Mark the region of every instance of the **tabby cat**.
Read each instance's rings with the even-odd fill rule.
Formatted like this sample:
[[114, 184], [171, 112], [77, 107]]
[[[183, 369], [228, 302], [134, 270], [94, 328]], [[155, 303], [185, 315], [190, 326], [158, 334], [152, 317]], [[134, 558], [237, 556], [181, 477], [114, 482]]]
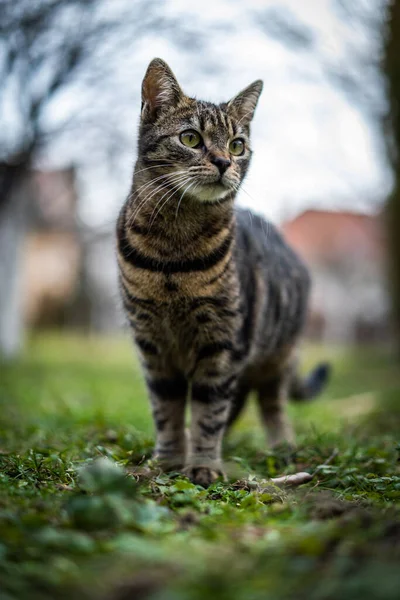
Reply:
[[[150, 64], [143, 81], [138, 153], [131, 192], [120, 213], [117, 228], [120, 285], [123, 302], [143, 366], [156, 429], [155, 457], [165, 469], [182, 470], [196, 483], [206, 487], [222, 474], [221, 447], [224, 432], [240, 413], [251, 389], [257, 393], [262, 418], [272, 445], [293, 441], [293, 434], [284, 412], [288, 396], [300, 399], [316, 395], [324, 385], [328, 372], [327, 365], [321, 365], [303, 382], [296, 374], [296, 346], [305, 319], [310, 278], [305, 267], [271, 224], [247, 210], [234, 210], [234, 199], [249, 167], [251, 153], [249, 128], [262, 88], [262, 82], [257, 80], [228, 102], [217, 105], [185, 96], [167, 63], [155, 58]], [[191, 433], [185, 437], [185, 405], [191, 396]]]

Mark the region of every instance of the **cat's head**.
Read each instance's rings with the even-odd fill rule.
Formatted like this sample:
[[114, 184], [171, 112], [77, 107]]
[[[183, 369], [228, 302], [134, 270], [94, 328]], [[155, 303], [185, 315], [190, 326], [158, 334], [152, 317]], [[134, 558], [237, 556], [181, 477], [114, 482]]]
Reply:
[[[201, 201], [212, 202], [231, 196], [237, 190], [247, 171], [251, 155], [249, 125], [253, 117], [263, 84], [259, 79], [253, 83], [228, 102], [218, 105], [188, 97], [184, 94], [171, 70], [165, 62], [160, 59], [154, 59], [149, 65], [142, 84], [142, 99], [141, 122], [139, 140], [139, 157], [142, 168], [147, 169], [146, 179], [150, 179], [157, 174], [159, 181], [170, 186], [175, 186], [177, 192], [182, 192]], [[164, 173], [164, 179], [159, 174]]]

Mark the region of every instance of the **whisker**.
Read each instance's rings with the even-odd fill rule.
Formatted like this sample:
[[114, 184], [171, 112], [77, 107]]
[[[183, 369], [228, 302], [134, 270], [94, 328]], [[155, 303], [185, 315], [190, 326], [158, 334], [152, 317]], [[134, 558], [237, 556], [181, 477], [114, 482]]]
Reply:
[[132, 214], [131, 214], [127, 224], [128, 227], [131, 226], [134, 221], [142, 209], [147, 203], [151, 198], [152, 196], [158, 192], [163, 190], [168, 187], [168, 183], [166, 182], [162, 182], [164, 183], [159, 184], [155, 189], [151, 191], [140, 201], [138, 206], [137, 206]]
[[178, 189], [181, 184], [186, 180], [187, 175], [180, 175], [180, 176], [176, 178], [172, 181], [167, 183], [169, 184], [165, 186], [164, 185], [164, 190], [166, 186], [168, 188], [166, 193], [157, 201], [152, 213], [151, 218], [153, 217], [155, 211], [163, 199], [168, 193], [168, 192], [172, 190], [173, 194], [177, 188]]
[[186, 184], [191, 179], [189, 178], [175, 184], [174, 188], [171, 193], [164, 202], [159, 209], [155, 215], [154, 214], [155, 211], [164, 197], [166, 196], [168, 192], [160, 199], [155, 208], [152, 215], [149, 226], [149, 230], [159, 214], [163, 208], [181, 186]]
[[190, 182], [187, 188], [186, 186], [186, 188], [182, 194], [178, 202], [177, 208], [175, 216], [175, 221], [177, 220], [178, 216], [179, 209], [183, 198], [186, 193], [194, 183], [196, 186], [200, 183], [195, 180], [191, 183]]
[[182, 171], [183, 172], [173, 174], [169, 174], [170, 180], [159, 185], [152, 191], [147, 194], [144, 199], [140, 201], [139, 205], [129, 218], [127, 225], [129, 227], [142, 209], [155, 194], [161, 191], [169, 186], [176, 181], [185, 176], [186, 172]]
[[183, 180], [176, 182], [172, 189], [172, 192], [165, 202], [163, 203], [161, 207], [153, 218], [154, 213], [160, 204], [163, 199], [168, 193], [167, 191], [158, 202], [154, 210], [152, 215], [151, 224], [153, 223], [155, 219], [166, 203], [174, 194], [176, 192], [184, 185], [189, 181], [190, 181], [190, 177], [185, 177], [187, 178], [183, 178]]
[[173, 164], [171, 163], [163, 163], [165, 164], [155, 165], [141, 169], [137, 171], [134, 171], [135, 176], [136, 175], [143, 172], [148, 170], [158, 168], [169, 167]]
[[170, 174], [166, 174], [159, 176], [150, 180], [150, 181], [143, 184], [138, 188], [136, 188], [132, 191], [128, 197], [128, 200], [131, 200], [136, 196], [134, 195], [138, 196], [139, 191], [145, 189], [161, 179], [167, 178], [166, 177]]
[[159, 180], [183, 173], [187, 172], [185, 171], [179, 171], [177, 172], [167, 173], [152, 179], [148, 182], [139, 187], [134, 190], [134, 194], [138, 194], [138, 192], [148, 187], [152, 184]]
[[253, 196], [251, 196], [243, 185], [242, 184], [240, 189], [240, 185], [238, 187], [238, 190], [241, 189], [242, 189], [247, 196], [254, 202], [255, 202], [255, 200]]
[[[271, 223], [267, 220], [262, 219], [262, 227], [264, 232], [266, 236], [269, 236], [271, 231]], [[243, 190], [252, 201], [255, 202], [255, 201], [254, 197], [249, 194], [246, 189], [242, 186], [242, 188]], [[250, 211], [249, 211], [251, 216], [251, 221], [252, 223], [253, 213]], [[265, 231], [264, 226], [266, 223], [266, 229]]]

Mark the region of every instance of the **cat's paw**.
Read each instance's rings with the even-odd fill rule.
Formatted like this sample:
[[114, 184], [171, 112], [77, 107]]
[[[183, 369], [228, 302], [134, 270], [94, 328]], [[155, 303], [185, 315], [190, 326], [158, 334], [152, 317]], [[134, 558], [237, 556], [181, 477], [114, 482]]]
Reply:
[[162, 457], [156, 453], [155, 453], [151, 459], [149, 459], [148, 464], [152, 469], [158, 468], [164, 472], [179, 471], [183, 470], [184, 462], [184, 456], [180, 454], [179, 455], [163, 456]]
[[222, 470], [220, 469], [211, 468], [206, 466], [194, 466], [185, 469], [184, 472], [193, 483], [202, 487], [207, 488], [218, 479], [221, 478], [225, 479], [225, 476]]

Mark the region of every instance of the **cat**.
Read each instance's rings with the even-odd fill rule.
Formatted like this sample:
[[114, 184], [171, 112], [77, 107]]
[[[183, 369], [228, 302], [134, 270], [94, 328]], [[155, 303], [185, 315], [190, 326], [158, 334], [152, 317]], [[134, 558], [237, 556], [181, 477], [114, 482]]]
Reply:
[[[248, 169], [251, 157], [250, 126], [263, 85], [257, 80], [228, 102], [217, 105], [185, 96], [168, 64], [156, 58], [149, 65], [142, 84], [142, 102], [137, 159], [131, 191], [118, 217], [117, 237], [120, 289], [125, 310], [140, 357], [150, 398], [156, 432], [155, 457], [165, 470], [182, 470], [194, 483], [207, 487], [223, 473], [221, 446], [225, 431], [239, 415], [251, 390], [257, 392], [261, 415], [271, 445], [294, 442], [293, 432], [284, 410], [288, 396], [300, 399], [317, 395], [328, 378], [328, 365], [322, 364], [304, 381], [298, 377], [296, 369], [296, 350], [306, 315], [310, 279], [306, 268], [271, 223], [247, 210], [234, 209], [234, 200]], [[185, 437], [185, 408], [190, 396], [191, 403], [190, 435]]]

